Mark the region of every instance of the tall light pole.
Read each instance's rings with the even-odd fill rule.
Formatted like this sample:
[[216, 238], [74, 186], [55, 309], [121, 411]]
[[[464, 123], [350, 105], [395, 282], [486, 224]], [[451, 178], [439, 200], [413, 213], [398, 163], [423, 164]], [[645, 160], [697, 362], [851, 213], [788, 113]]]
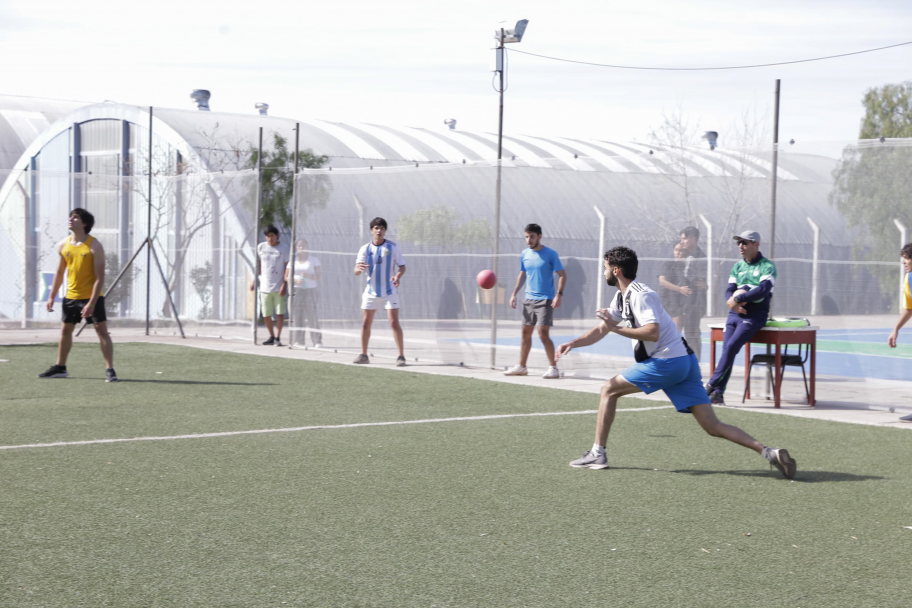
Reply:
[[[499, 77], [499, 119], [497, 157], [498, 161], [496, 178], [494, 232], [492, 269], [496, 277], [498, 273], [499, 235], [502, 178], [501, 171], [503, 124], [503, 105], [505, 86], [505, 69], [506, 65], [504, 43], [520, 43], [529, 21], [524, 19], [517, 22], [513, 29], [498, 28], [495, 32], [495, 39], [499, 42], [496, 48], [495, 69]], [[497, 313], [499, 286], [499, 281], [494, 287], [491, 316], [491, 347], [490, 364], [492, 368], [496, 367]]]
[[498, 41], [498, 45], [495, 50], [496, 55], [495, 62], [495, 70], [498, 74], [499, 78], [499, 86], [498, 90], [500, 99], [499, 110], [498, 151], [498, 161], [502, 158], [503, 114], [503, 106], [505, 86], [505, 75], [506, 61], [504, 44], [509, 43], [520, 43], [528, 24], [528, 19], [522, 19], [517, 22], [513, 29], [498, 28], [495, 32], [494, 38]]

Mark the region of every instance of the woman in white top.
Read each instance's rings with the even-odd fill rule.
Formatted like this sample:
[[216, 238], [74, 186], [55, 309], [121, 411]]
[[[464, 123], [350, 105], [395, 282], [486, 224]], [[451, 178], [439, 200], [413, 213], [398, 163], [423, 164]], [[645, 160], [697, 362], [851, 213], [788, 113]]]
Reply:
[[[294, 268], [294, 292], [293, 326], [309, 328], [312, 342], [315, 347], [322, 347], [322, 333], [313, 330], [320, 328], [318, 313], [318, 286], [322, 278], [322, 272], [320, 260], [308, 252], [308, 241], [301, 239], [296, 242]], [[297, 330], [292, 342], [305, 343], [305, 330]]]

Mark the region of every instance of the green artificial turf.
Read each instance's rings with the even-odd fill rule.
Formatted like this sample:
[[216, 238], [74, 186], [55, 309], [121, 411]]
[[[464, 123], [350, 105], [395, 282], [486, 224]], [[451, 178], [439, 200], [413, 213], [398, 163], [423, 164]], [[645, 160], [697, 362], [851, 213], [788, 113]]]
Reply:
[[[908, 432], [722, 409], [718, 415], [773, 446], [787, 446], [800, 465], [797, 481], [786, 481], [753, 452], [705, 435], [690, 417], [665, 409], [619, 412], [609, 443], [609, 471], [576, 470], [566, 465], [591, 445], [595, 417], [589, 414], [318, 430], [194, 439], [0, 450], [0, 606], [858, 606], [907, 606], [912, 589], [908, 575], [912, 541], [912, 475]], [[152, 345], [117, 344], [117, 373], [136, 382], [105, 385], [98, 347], [76, 345], [67, 380], [39, 381], [33, 376], [53, 361], [53, 346], [1, 347], [0, 445], [466, 416], [594, 409], [595, 395], [372, 368], [361, 368]], [[624, 398], [621, 408], [657, 405]]]

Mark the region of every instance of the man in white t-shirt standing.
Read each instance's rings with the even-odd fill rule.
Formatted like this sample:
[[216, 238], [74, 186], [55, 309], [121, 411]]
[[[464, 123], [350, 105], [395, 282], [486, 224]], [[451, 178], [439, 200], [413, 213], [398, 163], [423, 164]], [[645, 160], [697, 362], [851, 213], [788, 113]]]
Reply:
[[[318, 299], [318, 286], [322, 278], [321, 261], [308, 251], [308, 242], [303, 239], [299, 239], [296, 244], [293, 281], [294, 293], [292, 316], [292, 322], [294, 326], [310, 328], [311, 339], [315, 347], [322, 347], [322, 334], [318, 331], [320, 326], [317, 307]], [[301, 329], [299, 339], [295, 340], [293, 334], [293, 342], [305, 343], [305, 331]]]
[[[382, 307], [386, 310], [398, 350], [397, 366], [402, 367], [406, 364], [404, 355], [403, 334], [399, 321], [399, 303], [398, 288], [400, 281], [406, 270], [405, 261], [397, 244], [384, 238], [388, 227], [385, 219], [378, 217], [369, 222], [373, 239], [359, 250], [354, 271], [355, 276], [367, 272], [367, 285], [362, 297], [362, 330], [361, 334], [362, 352], [354, 361], [357, 365], [370, 363], [367, 353], [373, 319], [376, 312]], [[393, 272], [394, 263], [398, 268], [397, 272]]]
[[[260, 306], [270, 337], [262, 345], [271, 345], [282, 346], [280, 338], [284, 322], [284, 317], [287, 313], [286, 306], [287, 283], [286, 278], [286, 269], [289, 259], [289, 246], [279, 243], [279, 231], [274, 225], [269, 225], [264, 232], [267, 240], [257, 245], [257, 280], [250, 286], [251, 291], [255, 291], [258, 280], [260, 289]], [[272, 317], [274, 313], [276, 317], [275, 332]]]
[[568, 354], [572, 348], [594, 344], [611, 332], [632, 339], [636, 363], [603, 385], [600, 398], [594, 445], [580, 458], [569, 463], [577, 468], [607, 469], [606, 444], [619, 397], [639, 392], [650, 393], [662, 389], [679, 413], [692, 413], [700, 425], [711, 436], [724, 438], [760, 453], [788, 479], [795, 478], [796, 462], [785, 449], [768, 448], [740, 429], [718, 420], [702, 385], [699, 362], [662, 305], [659, 296], [647, 286], [636, 281], [638, 261], [635, 251], [621, 245], [605, 252], [604, 275], [609, 286], [618, 287], [619, 291], [609, 308], [595, 312], [601, 323], [579, 338], [559, 346], [558, 357]]

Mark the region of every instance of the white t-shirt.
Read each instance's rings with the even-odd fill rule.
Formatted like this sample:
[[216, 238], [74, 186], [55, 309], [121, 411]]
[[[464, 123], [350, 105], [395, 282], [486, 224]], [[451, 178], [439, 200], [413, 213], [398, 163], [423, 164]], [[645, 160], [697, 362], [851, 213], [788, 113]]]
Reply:
[[261, 292], [268, 293], [280, 291], [282, 285], [284, 281], [286, 266], [289, 260], [289, 249], [288, 245], [280, 243], [275, 247], [270, 246], [268, 242], [263, 242], [258, 244], [257, 251], [260, 262], [260, 272], [259, 279]]
[[372, 241], [361, 247], [355, 263], [365, 263], [369, 266], [365, 271], [367, 278], [367, 293], [376, 297], [385, 297], [399, 293], [390, 280], [397, 271], [393, 269], [393, 262], [398, 266], [405, 266], [405, 261], [397, 244], [387, 239], [380, 246], [374, 245]]
[[[648, 324], [658, 323], [660, 331], [658, 342], [643, 341], [648, 356], [660, 359], [668, 359], [686, 356], [687, 352], [677, 327], [662, 305], [658, 294], [647, 286], [634, 280], [628, 287], [626, 294], [619, 292], [612, 300], [609, 312], [612, 318], [626, 327], [641, 327]], [[629, 310], [624, 314], [625, 302], [629, 302]], [[632, 339], [633, 348], [636, 347], [638, 340]]]
[[319, 260], [316, 256], [308, 255], [308, 259], [303, 262], [296, 258], [294, 265], [295, 286], [300, 289], [312, 289], [318, 286], [315, 278], [307, 278], [305, 274], [315, 276], [316, 268], [322, 266]]

